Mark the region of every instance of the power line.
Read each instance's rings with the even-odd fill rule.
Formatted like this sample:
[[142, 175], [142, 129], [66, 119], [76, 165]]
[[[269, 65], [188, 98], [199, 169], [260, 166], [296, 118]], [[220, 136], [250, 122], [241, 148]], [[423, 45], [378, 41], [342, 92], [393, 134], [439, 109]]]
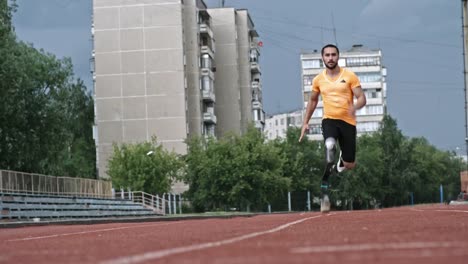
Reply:
[[446, 82], [434, 82], [414, 81], [396, 80], [387, 80], [388, 83], [401, 83], [419, 85], [438, 85], [446, 87], [448, 86], [453, 87], [460, 87], [460, 85], [456, 83]]
[[[278, 38], [280, 38], [282, 42], [286, 42], [289, 46], [299, 46], [298, 50], [302, 50], [304, 46], [303, 43], [307, 43], [308, 46], [311, 43], [316, 43], [322, 45], [322, 42], [318, 41], [314, 39], [306, 38], [302, 36], [298, 36], [293, 33], [280, 32], [276, 31], [271, 27], [267, 25], [260, 23], [261, 27], [257, 30], [261, 33], [261, 37], [270, 36], [274, 35]], [[421, 58], [412, 58], [411, 61], [413, 63], [428, 66], [426, 65], [431, 65], [431, 67], [437, 67], [441, 68], [445, 70], [456, 70], [456, 68], [453, 64], [451, 65], [446, 64], [434, 63], [433, 61], [420, 59]], [[408, 57], [403, 57], [388, 55], [386, 53], [385, 58], [392, 58], [408, 60]], [[288, 38], [284, 38], [285, 35]]]
[[317, 26], [306, 24], [292, 20], [293, 19], [283, 20], [275, 19], [268, 17], [255, 16], [255, 19], [265, 20], [271, 22], [276, 23], [280, 23], [286, 25], [291, 25], [317, 29], [334, 32], [335, 31], [348, 34], [369, 37], [369, 38], [386, 39], [391, 40], [408, 43], [420, 43], [428, 45], [439, 46], [443, 47], [458, 48], [456, 49], [462, 48], [458, 45], [451, 44], [445, 43], [441, 43], [423, 40], [409, 39], [396, 37], [392, 37], [383, 35], [370, 34], [358, 33], [351, 33], [347, 31], [343, 30], [337, 30], [332, 27], [332, 28]]

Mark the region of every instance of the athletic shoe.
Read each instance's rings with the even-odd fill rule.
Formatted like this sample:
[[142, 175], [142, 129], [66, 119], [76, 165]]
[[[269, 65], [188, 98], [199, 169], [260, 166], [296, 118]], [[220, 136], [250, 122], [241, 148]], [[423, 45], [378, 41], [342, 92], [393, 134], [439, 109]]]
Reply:
[[321, 205], [320, 210], [322, 213], [328, 213], [330, 210], [330, 202], [329, 198], [327, 194], [324, 194], [322, 197], [321, 201]]
[[340, 153], [338, 161], [336, 165], [336, 171], [339, 173], [344, 171], [345, 169], [346, 171], [346, 168], [343, 163], [343, 161], [341, 157], [342, 156], [342, 152], [340, 150]]

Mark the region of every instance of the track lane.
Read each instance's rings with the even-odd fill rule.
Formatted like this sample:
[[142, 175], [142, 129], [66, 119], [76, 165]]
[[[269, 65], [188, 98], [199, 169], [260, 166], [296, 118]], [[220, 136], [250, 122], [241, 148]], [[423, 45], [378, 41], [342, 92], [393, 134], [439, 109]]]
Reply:
[[352, 263], [465, 263], [468, 258], [468, 213], [468, 206], [437, 206], [427, 206], [405, 207], [371, 211], [333, 212], [329, 214], [311, 213], [274, 215], [263, 215], [247, 218], [193, 220], [187, 221], [126, 224], [107, 224], [80, 226], [42, 226], [0, 230], [0, 262], [5, 263], [55, 263], [253, 263], [335, 263], [339, 262]]

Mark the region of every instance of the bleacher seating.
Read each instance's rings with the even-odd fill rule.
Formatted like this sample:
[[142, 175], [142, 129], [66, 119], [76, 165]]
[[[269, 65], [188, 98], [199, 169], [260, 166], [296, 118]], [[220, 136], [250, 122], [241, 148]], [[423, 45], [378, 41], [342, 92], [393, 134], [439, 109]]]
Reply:
[[109, 199], [101, 198], [79, 197], [49, 195], [14, 193], [0, 193], [0, 221], [23, 220], [31, 220], [36, 218], [45, 219], [59, 219], [82, 218], [120, 217], [129, 216], [154, 216], [158, 215], [155, 211], [140, 204], [124, 199]]

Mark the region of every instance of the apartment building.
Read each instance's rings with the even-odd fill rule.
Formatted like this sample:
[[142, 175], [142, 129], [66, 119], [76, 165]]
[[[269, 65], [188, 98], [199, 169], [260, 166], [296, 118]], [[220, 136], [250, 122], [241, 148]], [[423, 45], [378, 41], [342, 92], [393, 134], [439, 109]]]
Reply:
[[260, 56], [260, 50], [258, 36], [251, 18], [247, 10], [243, 9], [237, 10], [233, 8], [215, 8], [207, 10], [212, 19], [212, 27], [216, 40], [216, 68], [215, 77], [216, 81], [215, 90], [217, 100], [215, 110], [216, 115], [219, 117], [216, 131], [218, 136], [222, 136], [227, 132], [231, 131], [241, 134], [245, 132], [249, 124], [253, 122], [258, 129], [263, 130], [265, 121], [262, 100], [261, 72], [259, 64]]
[[[251, 95], [254, 85], [252, 71], [245, 70], [253, 64], [248, 61], [250, 54], [250, 43], [257, 40], [249, 37], [255, 31], [246, 11], [231, 10], [235, 17], [232, 31], [215, 31], [215, 24], [208, 8], [202, 0], [93, 0], [93, 40], [94, 48], [92, 57], [95, 107], [95, 137], [97, 149], [97, 160], [98, 174], [100, 178], [107, 178], [107, 162], [112, 152], [112, 144], [117, 143], [134, 143], [148, 141], [154, 136], [163, 147], [176, 153], [185, 154], [187, 150], [185, 139], [194, 136], [212, 136], [217, 137], [230, 130], [240, 133], [247, 127], [244, 123], [254, 120]], [[231, 76], [229, 57], [233, 51], [237, 59], [237, 67], [233, 67], [236, 77]], [[231, 37], [237, 40], [227, 45], [217, 45], [218, 36], [221, 42]], [[226, 49], [230, 44], [234, 46], [232, 50]], [[222, 25], [217, 22], [216, 28]]]
[[301, 110], [291, 111], [293, 112], [281, 113], [267, 116], [265, 122], [265, 126], [264, 133], [267, 139], [271, 140], [279, 138], [285, 139], [288, 128], [293, 127], [302, 127], [303, 117], [303, 112], [301, 108]]
[[[382, 120], [386, 112], [386, 69], [382, 64], [382, 51], [370, 49], [361, 45], [353, 45], [351, 49], [347, 50], [340, 50], [340, 59], [338, 63], [340, 67], [345, 67], [356, 73], [360, 80], [363, 91], [365, 93], [367, 100], [366, 106], [356, 112], [357, 120], [357, 131], [358, 135], [377, 131]], [[324, 70], [324, 67], [320, 50], [314, 50], [313, 52], [307, 53], [302, 53], [300, 57], [301, 61], [302, 90], [303, 98], [303, 110], [305, 111], [310, 97], [313, 78]], [[323, 113], [323, 103], [321, 97], [309, 123], [310, 127], [308, 137], [313, 140], [322, 140], [321, 121]]]

